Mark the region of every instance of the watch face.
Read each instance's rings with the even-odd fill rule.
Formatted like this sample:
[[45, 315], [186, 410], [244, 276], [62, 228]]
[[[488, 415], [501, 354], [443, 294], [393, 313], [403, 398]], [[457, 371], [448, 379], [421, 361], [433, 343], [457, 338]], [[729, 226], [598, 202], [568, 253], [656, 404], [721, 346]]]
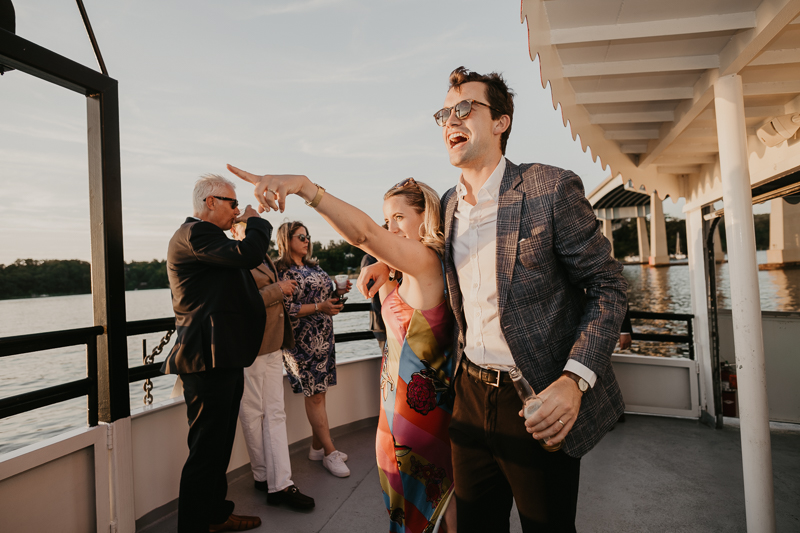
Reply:
[[581, 392], [586, 392], [588, 389], [588, 382], [582, 378], [580, 378], [578, 382], [578, 385]]

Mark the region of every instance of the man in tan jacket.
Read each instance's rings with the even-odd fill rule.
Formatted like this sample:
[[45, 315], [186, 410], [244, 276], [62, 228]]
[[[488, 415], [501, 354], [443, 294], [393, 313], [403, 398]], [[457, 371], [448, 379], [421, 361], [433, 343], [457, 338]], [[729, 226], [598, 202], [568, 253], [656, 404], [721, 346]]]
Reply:
[[[244, 370], [245, 383], [239, 415], [255, 481], [255, 488], [267, 493], [267, 503], [271, 505], [287, 504], [290, 508], [304, 510], [312, 509], [315, 504], [313, 499], [301, 493], [291, 480], [291, 471], [284, 406], [283, 361], [282, 349], [294, 347], [294, 340], [291, 324], [283, 303], [285, 295], [291, 294], [296, 289], [296, 282], [292, 280], [278, 281], [276, 268], [269, 256], [265, 255], [263, 263], [250, 271], [266, 308], [266, 323], [259, 355], [251, 366]], [[230, 230], [236, 240], [244, 240], [245, 224], [234, 224]]]

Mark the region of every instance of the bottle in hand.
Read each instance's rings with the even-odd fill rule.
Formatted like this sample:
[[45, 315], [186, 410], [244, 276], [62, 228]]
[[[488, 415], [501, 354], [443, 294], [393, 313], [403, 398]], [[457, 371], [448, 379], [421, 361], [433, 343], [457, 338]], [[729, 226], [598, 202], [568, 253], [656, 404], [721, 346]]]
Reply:
[[[516, 390], [523, 404], [523, 415], [526, 420], [532, 416], [542, 405], [542, 400], [537, 396], [528, 382], [518, 367], [514, 366], [509, 371], [509, 375]], [[558, 451], [561, 447], [561, 443], [553, 445], [547, 444], [543, 439], [538, 442], [546, 450], [552, 452]]]

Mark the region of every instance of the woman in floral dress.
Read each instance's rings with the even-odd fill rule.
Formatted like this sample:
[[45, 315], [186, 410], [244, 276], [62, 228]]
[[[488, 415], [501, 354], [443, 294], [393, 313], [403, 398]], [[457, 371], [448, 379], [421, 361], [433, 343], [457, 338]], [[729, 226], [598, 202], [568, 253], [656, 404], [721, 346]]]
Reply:
[[284, 350], [284, 363], [293, 392], [305, 394], [305, 407], [312, 430], [312, 442], [308, 459], [322, 461], [323, 466], [337, 477], [346, 477], [351, 474], [345, 463], [347, 455], [336, 449], [331, 439], [327, 415], [325, 398], [328, 387], [336, 384], [335, 348], [332, 316], [338, 314], [342, 307], [334, 293], [331, 278], [311, 259], [312, 248], [307, 228], [300, 222], [286, 222], [279, 227], [276, 239], [280, 257], [276, 263], [281, 280], [293, 280], [297, 282], [297, 288], [293, 294], [285, 297], [285, 305], [291, 319], [295, 340], [295, 348]]
[[452, 374], [452, 360], [448, 352], [452, 338], [452, 314], [448, 307], [441, 258], [444, 247], [438, 196], [433, 189], [410, 178], [399, 183], [385, 194], [383, 209], [388, 231], [375, 223], [368, 215], [330, 194], [304, 176], [257, 176], [229, 166], [230, 171], [256, 185], [256, 196], [264, 209], [283, 209], [288, 194], [300, 195], [345, 239], [394, 269], [403, 272], [402, 284], [388, 284], [381, 287], [382, 313], [388, 330], [381, 375], [381, 407], [376, 444], [377, 458], [383, 495], [389, 517], [389, 532], [431, 532], [436, 521], [443, 513], [447, 531], [456, 531], [454, 499], [447, 505], [454, 487], [450, 443], [448, 430], [451, 412], [445, 397]]

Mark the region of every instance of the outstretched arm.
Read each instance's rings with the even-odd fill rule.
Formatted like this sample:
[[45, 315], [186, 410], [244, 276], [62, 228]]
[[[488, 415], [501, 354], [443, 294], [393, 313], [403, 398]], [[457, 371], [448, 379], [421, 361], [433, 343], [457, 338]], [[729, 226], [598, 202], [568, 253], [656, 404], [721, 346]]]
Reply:
[[[420, 242], [390, 233], [374, 222], [366, 213], [326, 192], [315, 208], [326, 221], [349, 243], [359, 247], [393, 268], [418, 278], [423, 277], [430, 272], [438, 272], [439, 259], [435, 253]], [[284, 211], [287, 195], [295, 194], [310, 203], [317, 195], [320, 188], [305, 176], [299, 175], [268, 175], [258, 176], [229, 165], [228, 169], [242, 179], [255, 185], [255, 195], [260, 205], [259, 209], [264, 211], [275, 210]]]

